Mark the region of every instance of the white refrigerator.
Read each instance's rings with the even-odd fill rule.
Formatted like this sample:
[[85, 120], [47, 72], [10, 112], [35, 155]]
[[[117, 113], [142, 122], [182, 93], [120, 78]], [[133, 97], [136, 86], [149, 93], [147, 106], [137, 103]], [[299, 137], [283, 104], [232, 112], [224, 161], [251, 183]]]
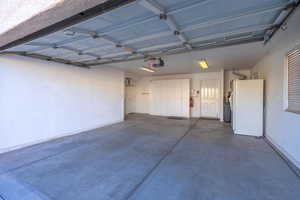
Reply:
[[254, 136], [258, 137], [263, 136], [263, 127], [264, 93], [264, 80], [260, 79], [256, 80], [235, 80], [233, 84], [233, 91], [231, 100], [232, 114], [232, 123], [234, 134]]

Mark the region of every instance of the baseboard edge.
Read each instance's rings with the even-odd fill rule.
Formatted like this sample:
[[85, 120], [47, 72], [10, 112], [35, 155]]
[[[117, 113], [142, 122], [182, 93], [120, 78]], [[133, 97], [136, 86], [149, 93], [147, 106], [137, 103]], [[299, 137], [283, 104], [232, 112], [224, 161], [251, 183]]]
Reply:
[[300, 163], [295, 159], [279, 145], [270, 137], [266, 135], [265, 135], [264, 139], [269, 146], [282, 158], [293, 172], [300, 178]]
[[0, 154], [1, 154], [16, 150], [32, 146], [46, 142], [69, 136], [75, 135], [88, 131], [108, 126], [119, 123], [125, 121], [123, 120], [117, 120], [117, 121], [110, 123], [105, 124], [99, 123], [96, 124], [89, 127], [84, 128], [75, 130], [74, 131], [62, 133], [57, 135], [53, 137], [37, 140], [30, 142], [14, 146], [6, 148], [0, 148]]

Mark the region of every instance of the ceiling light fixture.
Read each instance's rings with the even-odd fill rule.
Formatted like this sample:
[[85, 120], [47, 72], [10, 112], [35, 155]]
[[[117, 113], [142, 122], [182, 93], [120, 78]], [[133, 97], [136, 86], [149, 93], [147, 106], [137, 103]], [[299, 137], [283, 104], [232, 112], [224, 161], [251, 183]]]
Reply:
[[145, 67], [141, 67], [140, 69], [148, 72], [154, 73], [155, 71], [151, 69]]
[[204, 59], [200, 59], [202, 60], [198, 61], [199, 66], [203, 69], [207, 69], [208, 68], [208, 64], [206, 60]]

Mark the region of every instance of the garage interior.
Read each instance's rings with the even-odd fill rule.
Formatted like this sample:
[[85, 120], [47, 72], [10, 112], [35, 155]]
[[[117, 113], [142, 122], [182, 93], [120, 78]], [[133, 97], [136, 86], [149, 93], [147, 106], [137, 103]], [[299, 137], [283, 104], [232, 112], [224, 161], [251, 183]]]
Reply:
[[[300, 195], [300, 24], [299, 0], [248, 0], [244, 1], [190, 0], [91, 0], [84, 4], [76, 0], [57, 0], [55, 4], [44, 5], [48, 6], [9, 29], [0, 33], [0, 200], [76, 200], [95, 199], [120, 200], [135, 199], [139, 200], [168, 199], [222, 200], [297, 199]], [[30, 6], [41, 6], [38, 2], [30, 4], [17, 4], [21, 14], [23, 5], [28, 11]], [[8, 1], [3, 2], [3, 12], [12, 8]], [[16, 18], [14, 13], [5, 24]]]

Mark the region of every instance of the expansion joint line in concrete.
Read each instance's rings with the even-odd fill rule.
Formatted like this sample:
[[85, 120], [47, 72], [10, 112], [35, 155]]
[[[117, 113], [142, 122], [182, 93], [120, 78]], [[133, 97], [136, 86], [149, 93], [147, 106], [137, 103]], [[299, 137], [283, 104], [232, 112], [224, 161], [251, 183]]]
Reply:
[[69, 149], [69, 150], [62, 152], [57, 153], [44, 157], [40, 159], [36, 160], [33, 161], [17, 167], [10, 169], [1, 173], [0, 174], [1, 175], [11, 172], [12, 172], [21, 168], [32, 165], [43, 160], [45, 160], [59, 155], [67, 152], [72, 150], [74, 149]]
[[189, 126], [188, 130], [184, 133], [184, 135], [180, 137], [177, 141], [166, 153], [154, 166], [144, 177], [129, 193], [123, 200], [127, 200], [131, 198], [135, 193], [143, 184], [154, 172], [159, 166], [174, 150], [178, 145], [190, 132], [197, 124], [200, 120], [200, 118], [193, 123], [193, 124]]

